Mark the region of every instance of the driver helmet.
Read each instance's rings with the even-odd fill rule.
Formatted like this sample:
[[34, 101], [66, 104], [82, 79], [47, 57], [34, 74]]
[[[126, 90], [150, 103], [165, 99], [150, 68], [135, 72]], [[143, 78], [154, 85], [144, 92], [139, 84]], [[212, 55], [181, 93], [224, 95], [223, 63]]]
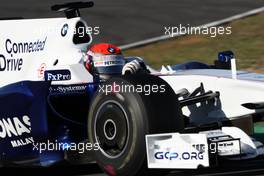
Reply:
[[99, 43], [101, 44], [97, 44], [93, 45], [90, 49], [89, 48], [86, 54], [87, 55], [85, 65], [86, 69], [92, 74], [98, 74], [99, 76], [108, 75], [118, 75], [122, 74], [122, 69], [125, 64], [125, 60], [124, 57], [121, 52], [121, 49], [114, 45], [106, 43]]

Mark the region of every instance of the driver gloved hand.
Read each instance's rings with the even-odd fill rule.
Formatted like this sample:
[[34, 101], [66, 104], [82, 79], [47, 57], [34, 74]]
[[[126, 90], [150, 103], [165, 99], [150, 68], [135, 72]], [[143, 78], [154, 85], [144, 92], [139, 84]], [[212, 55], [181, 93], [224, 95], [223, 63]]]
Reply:
[[134, 60], [125, 64], [122, 70], [122, 75], [134, 74], [138, 72], [141, 68], [141, 67], [140, 63], [136, 60]]

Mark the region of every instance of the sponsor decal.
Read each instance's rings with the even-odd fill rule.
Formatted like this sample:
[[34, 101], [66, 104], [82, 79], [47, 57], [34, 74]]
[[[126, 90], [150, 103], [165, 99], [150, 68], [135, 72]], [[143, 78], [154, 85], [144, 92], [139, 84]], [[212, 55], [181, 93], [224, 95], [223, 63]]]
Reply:
[[31, 53], [43, 51], [45, 49], [45, 45], [47, 38], [47, 37], [43, 40], [38, 39], [37, 41], [29, 42], [14, 42], [10, 39], [6, 39], [5, 43], [5, 47], [6, 51], [8, 54], [8, 56], [5, 55], [0, 53], [0, 71], [21, 71], [23, 64], [24, 63], [23, 58], [19, 57], [19, 58], [14, 57], [14, 55], [21, 54]]
[[154, 155], [155, 159], [160, 160], [203, 160], [204, 158], [204, 153], [202, 152], [185, 152], [181, 153], [175, 152], [164, 152], [161, 151], [157, 152], [156, 151]]
[[25, 53], [32, 53], [42, 51], [44, 50], [47, 37], [43, 40], [38, 39], [37, 41], [31, 42], [21, 42], [17, 43], [12, 41], [11, 39], [7, 39], [5, 43], [5, 47], [8, 54], [10, 54], [11, 58], [14, 54]]
[[71, 80], [71, 72], [68, 70], [49, 70], [45, 71], [45, 80], [48, 81], [62, 81]]
[[33, 143], [34, 142], [33, 137], [26, 137], [28, 138], [23, 137], [23, 135], [32, 133], [31, 132], [31, 125], [29, 116], [25, 115], [21, 118], [21, 119], [17, 117], [9, 118], [4, 118], [0, 119], [0, 139], [12, 138], [10, 139], [12, 139], [16, 137], [20, 137], [19, 138], [15, 140], [11, 140], [10, 142], [13, 148], [14, 147], [18, 147]]
[[86, 90], [87, 86], [88, 85], [75, 85], [73, 86], [53, 86], [50, 88], [50, 92], [57, 93], [71, 93], [80, 92], [84, 92]]
[[17, 147], [24, 146], [29, 144], [33, 144], [34, 142], [34, 141], [33, 137], [27, 137], [29, 138], [20, 139], [11, 141], [12, 148], [13, 147]]
[[122, 55], [105, 55], [103, 56], [99, 56], [101, 57], [94, 56], [92, 59], [94, 63], [94, 66], [98, 67], [105, 66], [109, 66], [122, 65], [122, 67], [125, 63], [125, 61]]
[[47, 67], [45, 63], [42, 63], [37, 71], [38, 75], [39, 78], [43, 78], [44, 77], [44, 73]]
[[23, 59], [21, 58], [16, 59], [10, 58], [8, 59], [3, 55], [1, 53], [0, 58], [0, 71], [20, 71], [22, 67], [23, 63]]
[[217, 149], [218, 149], [217, 151], [220, 156], [237, 155], [241, 154], [240, 141], [235, 139], [235, 140], [228, 141], [218, 142]]
[[61, 30], [61, 35], [62, 37], [66, 36], [69, 28], [69, 25], [68, 24], [64, 24]]
[[115, 53], [115, 48], [109, 47], [108, 50], [110, 53]]

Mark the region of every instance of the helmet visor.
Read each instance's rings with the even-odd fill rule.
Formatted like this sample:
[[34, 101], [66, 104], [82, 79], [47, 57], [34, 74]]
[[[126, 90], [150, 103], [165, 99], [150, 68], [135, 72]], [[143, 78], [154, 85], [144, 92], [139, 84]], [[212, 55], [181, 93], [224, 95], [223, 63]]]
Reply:
[[117, 65], [113, 66], [109, 66], [95, 67], [95, 71], [100, 74], [122, 74], [122, 71], [123, 65]]

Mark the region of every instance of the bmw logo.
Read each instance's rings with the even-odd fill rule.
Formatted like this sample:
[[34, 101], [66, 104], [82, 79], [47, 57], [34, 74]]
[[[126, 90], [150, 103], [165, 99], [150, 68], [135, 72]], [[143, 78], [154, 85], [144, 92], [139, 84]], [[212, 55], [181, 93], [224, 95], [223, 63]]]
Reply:
[[66, 36], [69, 28], [68, 24], [64, 24], [61, 30], [61, 34], [63, 37]]
[[108, 51], [111, 53], [115, 53], [115, 48], [110, 48], [112, 47], [108, 48]]

